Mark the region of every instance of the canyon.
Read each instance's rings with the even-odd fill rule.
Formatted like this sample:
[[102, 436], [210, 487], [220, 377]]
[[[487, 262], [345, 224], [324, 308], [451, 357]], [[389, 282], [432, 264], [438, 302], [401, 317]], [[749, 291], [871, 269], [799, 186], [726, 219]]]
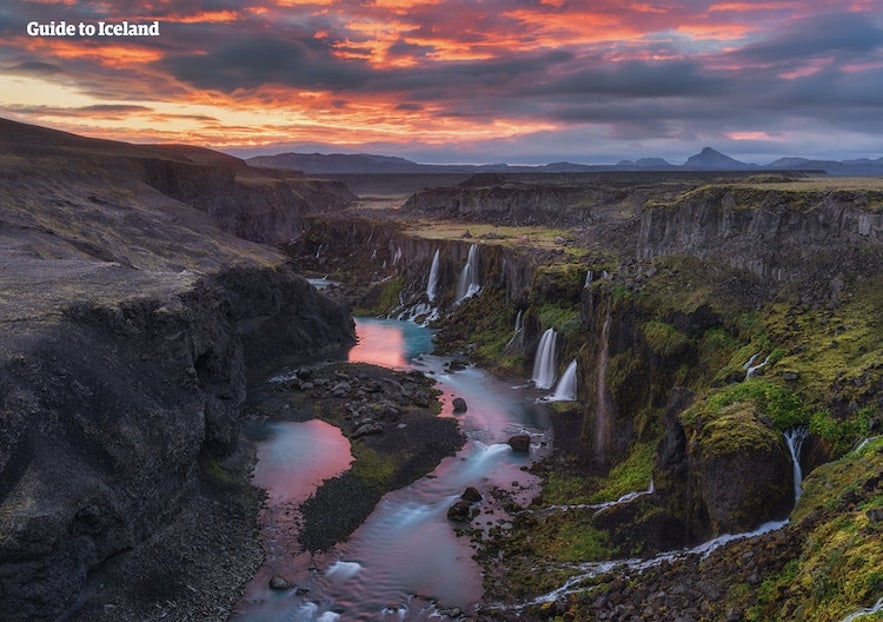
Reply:
[[[817, 178], [801, 172], [480, 173], [430, 186], [431, 175], [360, 180], [383, 193], [348, 190], [348, 179], [318, 179], [291, 171], [257, 169], [228, 156], [191, 147], [123, 145], [2, 121], [0, 125], [0, 253], [3, 258], [0, 356], [0, 618], [53, 619], [67, 611], [75, 619], [138, 619], [143, 602], [158, 602], [156, 614], [203, 619], [231, 616], [243, 587], [263, 560], [257, 525], [261, 496], [249, 483], [255, 448], [241, 431], [252, 379], [287, 364], [304, 365], [346, 350], [356, 340], [351, 315], [398, 318], [436, 328], [435, 351], [463, 368], [476, 364], [502, 377], [529, 380], [552, 398], [539, 406], [550, 416], [554, 451], [525, 466], [543, 483], [535, 499], [512, 502], [504, 485], [482, 491], [480, 517], [457, 527], [462, 538], [471, 538], [485, 573], [482, 602], [444, 614], [453, 619], [626, 619], [838, 620], [880, 598], [880, 478], [883, 456], [879, 435], [883, 394], [880, 317], [883, 310], [883, 185], [878, 180]], [[160, 573], [156, 557], [173, 550], [172, 539], [204, 543]], [[669, 557], [727, 536], [758, 532], [723, 548]], [[137, 598], [121, 595], [139, 582], [157, 591]], [[788, 451], [796, 429], [809, 431], [801, 451]], [[334, 283], [319, 292], [303, 276]], [[209, 537], [227, 538], [213, 552]]]

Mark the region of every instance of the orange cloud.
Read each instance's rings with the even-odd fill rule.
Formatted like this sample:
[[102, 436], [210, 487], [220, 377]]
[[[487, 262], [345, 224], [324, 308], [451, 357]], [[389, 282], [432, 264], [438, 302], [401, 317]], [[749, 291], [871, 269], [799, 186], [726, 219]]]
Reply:
[[773, 137], [770, 133], [763, 131], [743, 131], [741, 132], [731, 132], [725, 133], [725, 136], [732, 140], [740, 141], [767, 140], [773, 139]]
[[739, 23], [741, 24], [699, 24], [683, 25], [676, 28], [677, 32], [688, 36], [693, 39], [698, 40], [732, 41], [744, 39], [749, 34], [755, 30], [755, 27]]
[[88, 45], [72, 40], [42, 38], [38, 39], [30, 38], [19, 38], [18, 42], [21, 48], [38, 53], [45, 57], [68, 60], [73, 59], [86, 59], [95, 60], [105, 67], [120, 69], [156, 61], [162, 58], [163, 54], [158, 50], [129, 43], [125, 45], [108, 43], [109, 44]]
[[624, 23], [619, 16], [605, 13], [582, 12], [572, 13], [549, 13], [527, 9], [519, 9], [504, 13], [504, 16], [516, 19], [523, 25], [525, 32], [522, 41], [533, 41], [535, 45], [553, 48], [565, 45], [596, 43], [605, 41], [630, 39], [642, 36], [645, 32], [637, 27]]
[[781, 10], [798, 8], [801, 3], [789, 2], [723, 2], [711, 5], [708, 9], [709, 12], [735, 12], [740, 13], [752, 11]]
[[224, 11], [212, 11], [204, 12], [192, 15], [172, 15], [162, 18], [166, 21], [172, 21], [183, 24], [196, 23], [219, 23], [237, 21], [240, 19], [240, 15], [237, 11], [226, 10]]

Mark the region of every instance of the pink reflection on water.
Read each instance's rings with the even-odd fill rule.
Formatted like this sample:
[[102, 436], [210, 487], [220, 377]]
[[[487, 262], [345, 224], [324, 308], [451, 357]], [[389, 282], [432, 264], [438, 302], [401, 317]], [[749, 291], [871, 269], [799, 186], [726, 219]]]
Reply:
[[359, 343], [349, 351], [348, 362], [363, 362], [396, 369], [401, 369], [408, 366], [408, 362], [405, 356], [406, 349], [404, 336], [400, 330], [391, 330], [386, 326], [367, 323], [359, 323], [358, 328]]
[[273, 434], [271, 439], [258, 444], [258, 459], [254, 474], [254, 483], [267, 491], [269, 504], [304, 501], [321, 482], [345, 471], [352, 461], [349, 442], [337, 428], [320, 420], [311, 420], [304, 422], [283, 422], [270, 424]]

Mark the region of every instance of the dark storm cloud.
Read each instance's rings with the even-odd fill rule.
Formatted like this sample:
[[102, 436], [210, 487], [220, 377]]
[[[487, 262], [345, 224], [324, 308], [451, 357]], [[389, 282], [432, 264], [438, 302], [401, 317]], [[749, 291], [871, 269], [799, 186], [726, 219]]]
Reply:
[[733, 59], [748, 63], [781, 65], [787, 63], [825, 55], [833, 55], [839, 57], [862, 57], [883, 46], [883, 30], [875, 25], [868, 14], [848, 13], [815, 16], [796, 21], [781, 35], [766, 41], [746, 46], [730, 54]]
[[237, 89], [252, 89], [269, 84], [279, 84], [291, 86], [342, 89], [357, 87], [369, 79], [371, 72], [361, 61], [333, 59], [327, 51], [319, 50], [315, 44], [296, 39], [292, 40], [268, 38], [253, 36], [222, 43], [205, 55], [173, 55], [158, 62], [159, 67], [170, 72], [173, 76], [198, 88], [231, 92]]
[[46, 76], [66, 73], [64, 69], [55, 64], [39, 61], [26, 61], [16, 64], [3, 70], [4, 72], [17, 75], [36, 76]]
[[428, 54], [435, 50], [434, 46], [421, 45], [407, 42], [399, 39], [387, 49], [387, 54], [394, 57], [404, 57], [402, 56], [422, 58]]
[[437, 96], [454, 98], [465, 97], [474, 97], [481, 94], [469, 89], [492, 90], [502, 97], [510, 95], [525, 84], [528, 78], [544, 76], [555, 72], [563, 64], [573, 59], [573, 54], [565, 51], [553, 51], [544, 53], [524, 54], [514, 53], [508, 57], [484, 61], [473, 61], [451, 62], [429, 68], [419, 67], [379, 72], [376, 80], [372, 82], [375, 87], [395, 91], [414, 92], [414, 97], [424, 99], [427, 92]]
[[138, 114], [153, 111], [153, 108], [139, 105], [115, 104], [100, 104], [95, 105], [76, 107], [46, 106], [25, 106], [17, 105], [7, 106], [7, 109], [19, 115], [28, 116], [39, 116], [72, 117], [118, 119], [123, 118], [131, 114]]
[[[615, 64], [606, 63], [600, 67], [593, 66], [587, 69], [580, 68], [576, 71], [532, 86], [522, 92], [527, 95], [557, 95], [564, 94], [587, 95], [614, 95], [628, 98], [681, 96], [688, 95], [703, 95], [720, 93], [728, 90], [727, 79], [705, 72], [698, 62], [677, 60], [665, 62], [628, 61]], [[589, 64], [600, 66], [601, 62]]]

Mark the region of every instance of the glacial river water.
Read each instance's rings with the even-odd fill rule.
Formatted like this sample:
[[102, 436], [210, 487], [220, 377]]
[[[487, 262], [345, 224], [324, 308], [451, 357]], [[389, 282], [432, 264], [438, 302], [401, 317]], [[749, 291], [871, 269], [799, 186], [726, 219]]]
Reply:
[[[248, 588], [236, 620], [254, 622], [360, 620], [437, 620], [440, 612], [460, 608], [465, 614], [473, 610], [481, 597], [481, 577], [467, 540], [456, 536], [445, 512], [468, 485], [485, 491], [489, 486], [511, 487], [514, 481], [525, 485], [531, 478], [521, 468], [545, 450], [548, 424], [544, 405], [536, 403], [537, 392], [502, 382], [475, 367], [453, 372], [445, 371], [446, 358], [432, 355], [432, 331], [411, 323], [393, 320], [357, 319], [358, 345], [349, 352], [349, 361], [371, 363], [402, 370], [419, 369], [437, 380], [443, 404], [442, 416], [457, 417], [468, 441], [456, 456], [444, 459], [430, 475], [383, 497], [371, 515], [345, 543], [324, 554], [313, 556], [292, 550], [297, 530], [297, 505], [309, 496], [322, 481], [347, 469], [351, 459], [349, 443], [335, 427], [316, 420], [303, 423], [267, 423], [252, 432], [261, 438], [254, 482], [268, 491], [268, 505], [262, 517], [267, 563]], [[514, 454], [506, 441], [513, 434], [527, 432], [533, 437], [531, 456]], [[269, 579], [278, 573], [300, 588], [282, 591], [268, 589]], [[469, 404], [466, 413], [454, 415], [451, 401], [459, 395]]]

